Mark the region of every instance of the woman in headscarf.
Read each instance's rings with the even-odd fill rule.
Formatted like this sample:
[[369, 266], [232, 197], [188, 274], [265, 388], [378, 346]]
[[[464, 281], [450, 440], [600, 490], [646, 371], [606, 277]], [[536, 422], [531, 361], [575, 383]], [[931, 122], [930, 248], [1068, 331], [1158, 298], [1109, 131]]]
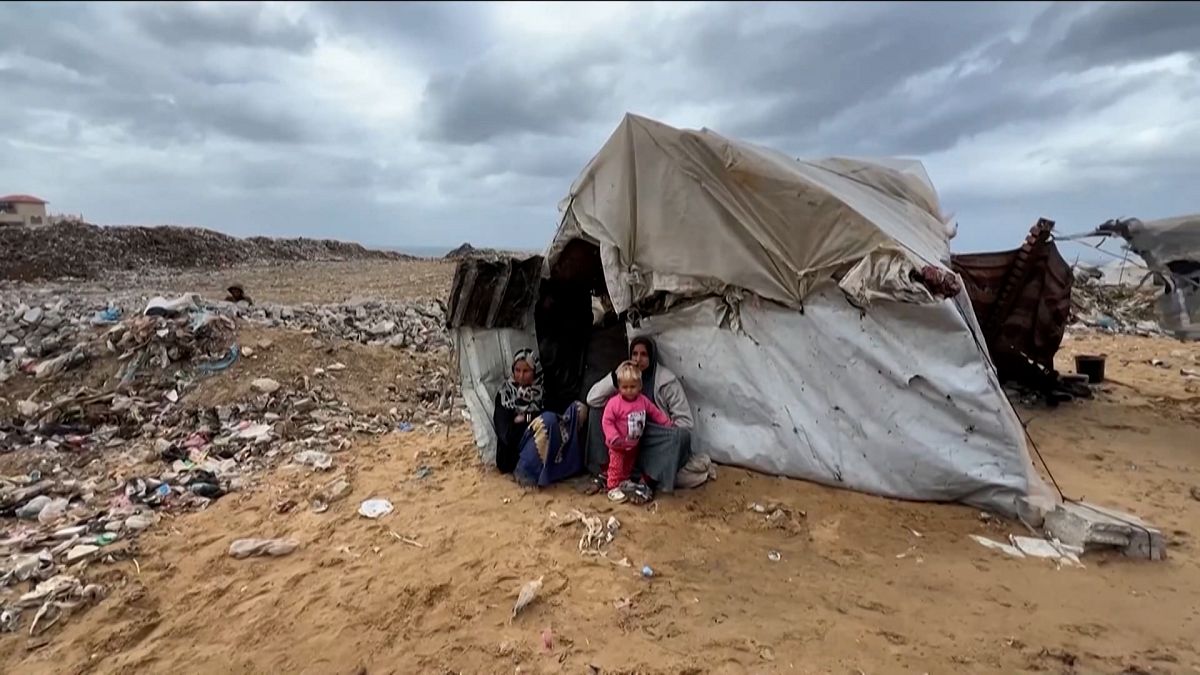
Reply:
[[529, 425], [544, 409], [543, 397], [542, 374], [539, 362], [531, 349], [521, 349], [513, 356], [510, 376], [499, 389], [495, 397], [493, 421], [497, 437], [496, 465], [502, 473], [511, 473], [517, 465], [521, 442]]
[[581, 473], [584, 469], [588, 409], [581, 402], [574, 402], [561, 416], [545, 411], [531, 422], [521, 442], [520, 454], [514, 475], [518, 483], [528, 486], [544, 487]]
[[[635, 337], [630, 344], [630, 359], [641, 368], [644, 394], [648, 397], [671, 418], [673, 426], [669, 428], [648, 423], [643, 436], [639, 457], [640, 470], [650, 478], [656, 489], [667, 492], [673, 491], [676, 486], [690, 488], [699, 486], [715, 473], [707, 455], [692, 452], [691, 431], [694, 425], [691, 408], [682, 384], [674, 373], [658, 362], [655, 343], [648, 337]], [[587, 454], [588, 470], [594, 473], [607, 462], [607, 452], [598, 422], [594, 421], [589, 427]], [[588, 393], [587, 404], [592, 410], [601, 409], [617, 391], [616, 375], [615, 371], [594, 385]], [[599, 420], [599, 415], [592, 414], [593, 420]]]

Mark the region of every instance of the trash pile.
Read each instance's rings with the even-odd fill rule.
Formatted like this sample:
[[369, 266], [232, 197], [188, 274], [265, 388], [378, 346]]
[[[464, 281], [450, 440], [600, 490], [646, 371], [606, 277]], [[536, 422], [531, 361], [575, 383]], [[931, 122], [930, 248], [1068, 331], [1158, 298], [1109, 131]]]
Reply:
[[1166, 334], [1159, 326], [1156, 302], [1160, 291], [1147, 281], [1139, 285], [1133, 273], [1128, 278], [1131, 283], [1106, 283], [1106, 277], [1097, 270], [1080, 266], [1075, 269], [1075, 280], [1072, 292], [1072, 307], [1073, 323], [1068, 327], [1074, 331], [1093, 329], [1116, 333], [1145, 336]]
[[239, 308], [239, 313], [248, 320], [263, 324], [317, 332], [323, 335], [374, 346], [386, 345], [393, 348], [407, 348], [421, 353], [450, 345], [449, 333], [446, 328], [446, 307], [440, 300], [401, 302], [372, 301], [331, 305], [318, 305], [306, 304], [298, 306], [272, 305]]
[[[205, 377], [218, 377], [249, 350], [238, 341], [239, 314], [261, 312], [228, 303], [204, 303], [197, 296], [155, 297], [134, 313], [115, 305], [60, 300], [0, 304], [0, 324], [9, 336], [0, 363], [4, 380], [32, 380], [38, 387], [13, 404], [13, 415], [0, 423], [0, 571], [0, 629], [42, 633], [69, 612], [103, 596], [104, 587], [87, 583], [89, 568], [136, 558], [138, 535], [174, 513], [202, 509], [227, 494], [252, 487], [262, 471], [285, 462], [310, 471], [329, 471], [357, 437], [412, 429], [411, 422], [397, 415], [367, 415], [355, 412], [332, 392], [322, 371], [284, 383], [263, 376], [252, 383], [253, 395], [243, 402], [205, 407], [187, 406], [186, 395]], [[376, 303], [357, 310], [302, 309], [260, 321], [275, 321], [341, 336], [370, 335], [375, 342], [403, 336], [405, 347], [420, 349], [444, 340], [436, 305], [416, 308]], [[449, 415], [453, 394], [448, 372], [425, 380], [416, 394], [423, 407]], [[349, 483], [335, 481], [312, 500], [317, 513], [348, 492]], [[396, 322], [387, 330], [368, 330], [387, 320]], [[96, 377], [62, 377], [73, 369]], [[115, 369], [95, 374], [101, 364]]]
[[332, 261], [377, 259], [410, 260], [415, 258], [397, 252], [370, 250], [358, 244], [305, 238], [279, 239], [256, 237], [241, 239], [206, 229], [164, 226], [156, 227], [101, 227], [79, 222], [63, 222], [32, 232], [19, 228], [0, 228], [0, 251], [4, 251], [5, 266], [0, 267], [0, 278], [15, 279], [95, 278], [114, 270], [139, 270], [157, 268], [221, 268], [235, 265], [306, 261]]

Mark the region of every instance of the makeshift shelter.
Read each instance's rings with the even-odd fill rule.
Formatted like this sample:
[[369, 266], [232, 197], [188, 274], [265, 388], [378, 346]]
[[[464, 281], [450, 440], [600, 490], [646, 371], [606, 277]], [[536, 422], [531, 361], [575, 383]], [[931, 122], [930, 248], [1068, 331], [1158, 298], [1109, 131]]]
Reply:
[[[467, 403], [484, 460], [493, 461], [492, 400], [516, 348], [534, 345], [562, 374], [546, 390], [558, 389], [559, 400], [577, 397], [624, 356], [627, 338], [643, 333], [655, 337], [661, 360], [681, 378], [694, 410], [693, 445], [719, 462], [897, 498], [963, 502], [1011, 513], [1025, 495], [1050, 496], [1032, 465], [1021, 426], [996, 377], [969, 300], [949, 266], [949, 235], [934, 189], [919, 162], [899, 160], [797, 159], [705, 130], [682, 130], [628, 114], [562, 200], [560, 227], [547, 249], [537, 290], [515, 271], [537, 260], [461, 262], [451, 300], [451, 321]], [[469, 320], [457, 308], [521, 297], [527, 305]], [[592, 322], [593, 296], [606, 296], [621, 322]]]
[[[1051, 402], [1058, 400], [1049, 396], [1059, 392], [1060, 382], [1054, 367], [1054, 358], [1061, 344], [1071, 313], [1073, 278], [1072, 269], [1059, 252], [1052, 238], [1054, 221], [1039, 219], [1019, 248], [1008, 251], [953, 255], [951, 262], [953, 268], [963, 281], [974, 312], [983, 330], [985, 341], [1002, 381], [1015, 381], [1045, 392]], [[1090, 390], [1083, 386], [1084, 395], [1090, 395]]]
[[1135, 218], [1108, 221], [1086, 236], [1119, 236], [1126, 240], [1130, 249], [1145, 261], [1162, 290], [1157, 303], [1161, 326], [1180, 339], [1200, 340], [1200, 214], [1142, 222]]

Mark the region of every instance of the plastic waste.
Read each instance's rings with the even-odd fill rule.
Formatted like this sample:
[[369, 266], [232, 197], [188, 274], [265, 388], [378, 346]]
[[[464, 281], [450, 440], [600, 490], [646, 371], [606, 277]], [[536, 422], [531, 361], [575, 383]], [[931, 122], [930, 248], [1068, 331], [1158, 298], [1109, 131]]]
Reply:
[[149, 300], [144, 311], [144, 315], [151, 316], [174, 316], [185, 310], [198, 308], [198, 297], [194, 295], [183, 295], [171, 300], [161, 296], [155, 296]]
[[229, 555], [239, 559], [255, 556], [272, 556], [276, 557], [290, 554], [298, 548], [299, 542], [293, 539], [261, 539], [250, 538], [236, 540], [230, 544]]
[[208, 482], [195, 482], [189, 485], [189, 491], [198, 496], [211, 499], [217, 499], [225, 494], [224, 490], [217, 484]]
[[768, 552], [768, 559], [773, 562], [777, 562], [781, 560], [781, 556], [780, 552], [772, 550]]
[[654, 570], [648, 565], [644, 565], [641, 570], [642, 576], [646, 578], [650, 578], [654, 576]]
[[397, 427], [398, 431], [406, 433], [413, 431], [414, 428], [412, 424], [408, 422], [400, 422]]
[[329, 470], [333, 464], [333, 457], [328, 453], [315, 450], [304, 450], [293, 456], [293, 461], [298, 464], [305, 465], [321, 471]]
[[55, 522], [65, 516], [69, 505], [69, 500], [62, 498], [58, 498], [50, 501], [42, 510], [38, 515], [38, 521], [42, 524], [49, 524]]
[[361, 503], [358, 510], [359, 514], [367, 518], [373, 519], [377, 519], [392, 512], [394, 508], [391, 502], [385, 499], [376, 498], [366, 500]]
[[29, 520], [37, 519], [42, 510], [52, 501], [51, 497], [44, 495], [40, 495], [33, 498], [15, 511], [18, 518]]
[[120, 308], [111, 306], [106, 309], [97, 312], [89, 322], [94, 326], [98, 326], [111, 325], [116, 323], [120, 320], [121, 314]]
[[218, 360], [200, 364], [196, 367], [199, 372], [210, 373], [222, 371], [232, 366], [238, 359], [241, 353], [239, 345], [235, 343], [231, 346], [227, 355]]
[[521, 588], [513, 608], [510, 621], [515, 618], [519, 613], [535, 600], [543, 584], [544, 576], [541, 576], [537, 579], [526, 583]]

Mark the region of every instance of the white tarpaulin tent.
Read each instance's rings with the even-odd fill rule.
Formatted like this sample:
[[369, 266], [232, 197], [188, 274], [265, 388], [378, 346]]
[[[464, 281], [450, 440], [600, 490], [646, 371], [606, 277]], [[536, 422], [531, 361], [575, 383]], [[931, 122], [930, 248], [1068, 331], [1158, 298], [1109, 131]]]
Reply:
[[[667, 297], [666, 309], [648, 313], [628, 332], [655, 336], [663, 362], [679, 376], [695, 410], [694, 445], [719, 462], [906, 499], [960, 501], [1012, 513], [1022, 495], [1050, 496], [1029, 458], [1022, 428], [994, 374], [965, 292], [946, 300], [920, 282], [922, 269], [948, 270], [949, 234], [931, 183], [919, 163], [901, 160], [799, 160], [707, 131], [680, 130], [629, 114], [573, 185], [562, 205], [562, 223], [545, 256], [547, 276], [571, 239], [598, 245], [605, 283], [615, 310], [638, 309], [642, 300]], [[471, 367], [462, 367], [464, 388], [473, 389], [492, 372], [474, 356]], [[490, 420], [488, 403], [471, 417]], [[506, 358], [493, 366], [503, 376]], [[460, 360], [469, 344], [459, 339]]]

